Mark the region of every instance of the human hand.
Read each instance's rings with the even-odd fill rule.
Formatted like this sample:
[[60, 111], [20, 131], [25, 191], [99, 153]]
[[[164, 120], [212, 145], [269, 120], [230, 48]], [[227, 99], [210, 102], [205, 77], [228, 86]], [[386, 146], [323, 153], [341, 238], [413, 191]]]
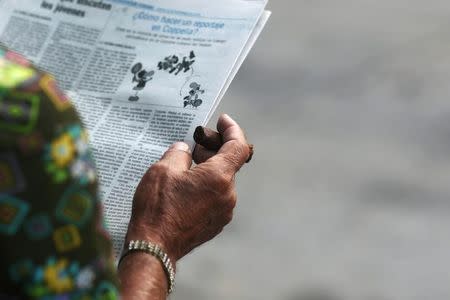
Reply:
[[153, 165], [143, 177], [136, 191], [133, 202], [132, 215], [127, 234], [127, 240], [147, 240], [160, 245], [166, 251], [173, 263], [200, 245], [210, 240], [220, 233], [224, 227], [232, 220], [234, 208], [237, 200], [234, 182], [235, 174], [249, 158], [250, 150], [243, 132], [239, 125], [227, 115], [222, 115], [218, 121], [217, 128], [223, 139], [223, 145], [217, 153], [203, 148], [195, 152], [195, 159], [198, 165], [192, 168], [192, 157], [189, 151], [189, 147], [184, 143], [176, 143], [165, 153], [161, 160]]

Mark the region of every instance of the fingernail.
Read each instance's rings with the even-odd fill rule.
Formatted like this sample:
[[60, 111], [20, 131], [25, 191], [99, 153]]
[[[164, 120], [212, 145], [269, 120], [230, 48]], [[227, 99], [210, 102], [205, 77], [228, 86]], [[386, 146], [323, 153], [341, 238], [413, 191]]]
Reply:
[[232, 117], [231, 119], [231, 116], [227, 114], [223, 114], [223, 117], [231, 120], [234, 121]]
[[182, 142], [177, 142], [170, 146], [172, 147], [168, 148], [171, 150], [176, 150], [188, 152], [190, 151], [189, 147], [186, 143]]

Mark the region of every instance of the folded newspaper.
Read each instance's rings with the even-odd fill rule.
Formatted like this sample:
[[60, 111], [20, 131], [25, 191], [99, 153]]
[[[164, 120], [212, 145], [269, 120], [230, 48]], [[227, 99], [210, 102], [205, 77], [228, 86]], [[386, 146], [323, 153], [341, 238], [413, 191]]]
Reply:
[[92, 146], [100, 177], [101, 193], [105, 208], [105, 215], [113, 240], [116, 256], [122, 247], [131, 211], [132, 197], [139, 180], [151, 164], [158, 160], [167, 148], [175, 141], [183, 140], [193, 146], [192, 134], [196, 127], [207, 123], [271, 14], [265, 10], [267, 0], [93, 0], [0, 0], [0, 43], [24, 55], [41, 68], [53, 74], [58, 80], [60, 86], [72, 99], [90, 133]]

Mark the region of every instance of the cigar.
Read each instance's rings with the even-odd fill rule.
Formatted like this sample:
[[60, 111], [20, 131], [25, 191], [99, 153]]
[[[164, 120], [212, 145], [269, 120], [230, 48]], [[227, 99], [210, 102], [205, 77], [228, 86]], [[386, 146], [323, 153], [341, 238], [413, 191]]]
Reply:
[[[209, 150], [217, 152], [221, 148], [223, 144], [223, 140], [221, 135], [217, 132], [206, 127], [198, 126], [194, 133], [194, 141], [198, 144], [204, 147]], [[248, 143], [249, 151], [249, 157], [246, 163], [250, 162], [253, 156], [254, 152], [254, 145]]]
[[223, 143], [222, 136], [217, 132], [208, 128], [200, 126], [198, 126], [195, 131], [194, 134], [194, 141], [198, 144], [204, 147], [209, 150], [213, 151], [217, 151], [222, 147]]

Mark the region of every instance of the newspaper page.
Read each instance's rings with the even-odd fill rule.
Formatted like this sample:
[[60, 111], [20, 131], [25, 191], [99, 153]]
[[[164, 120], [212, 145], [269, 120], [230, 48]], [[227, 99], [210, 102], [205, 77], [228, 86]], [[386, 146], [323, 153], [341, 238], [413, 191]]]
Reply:
[[218, 1], [196, 0], [149, 0], [145, 1], [113, 0], [0, 0], [0, 42], [30, 59], [37, 65], [55, 76], [60, 86], [72, 99], [90, 133], [91, 142], [100, 178], [101, 194], [105, 208], [105, 217], [111, 233], [116, 254], [120, 252], [130, 216], [133, 193], [140, 179], [150, 165], [157, 161], [172, 142], [183, 140], [193, 146], [192, 135], [196, 126], [206, 124], [269, 17], [269, 13], [264, 11], [267, 0], [228, 0]]

